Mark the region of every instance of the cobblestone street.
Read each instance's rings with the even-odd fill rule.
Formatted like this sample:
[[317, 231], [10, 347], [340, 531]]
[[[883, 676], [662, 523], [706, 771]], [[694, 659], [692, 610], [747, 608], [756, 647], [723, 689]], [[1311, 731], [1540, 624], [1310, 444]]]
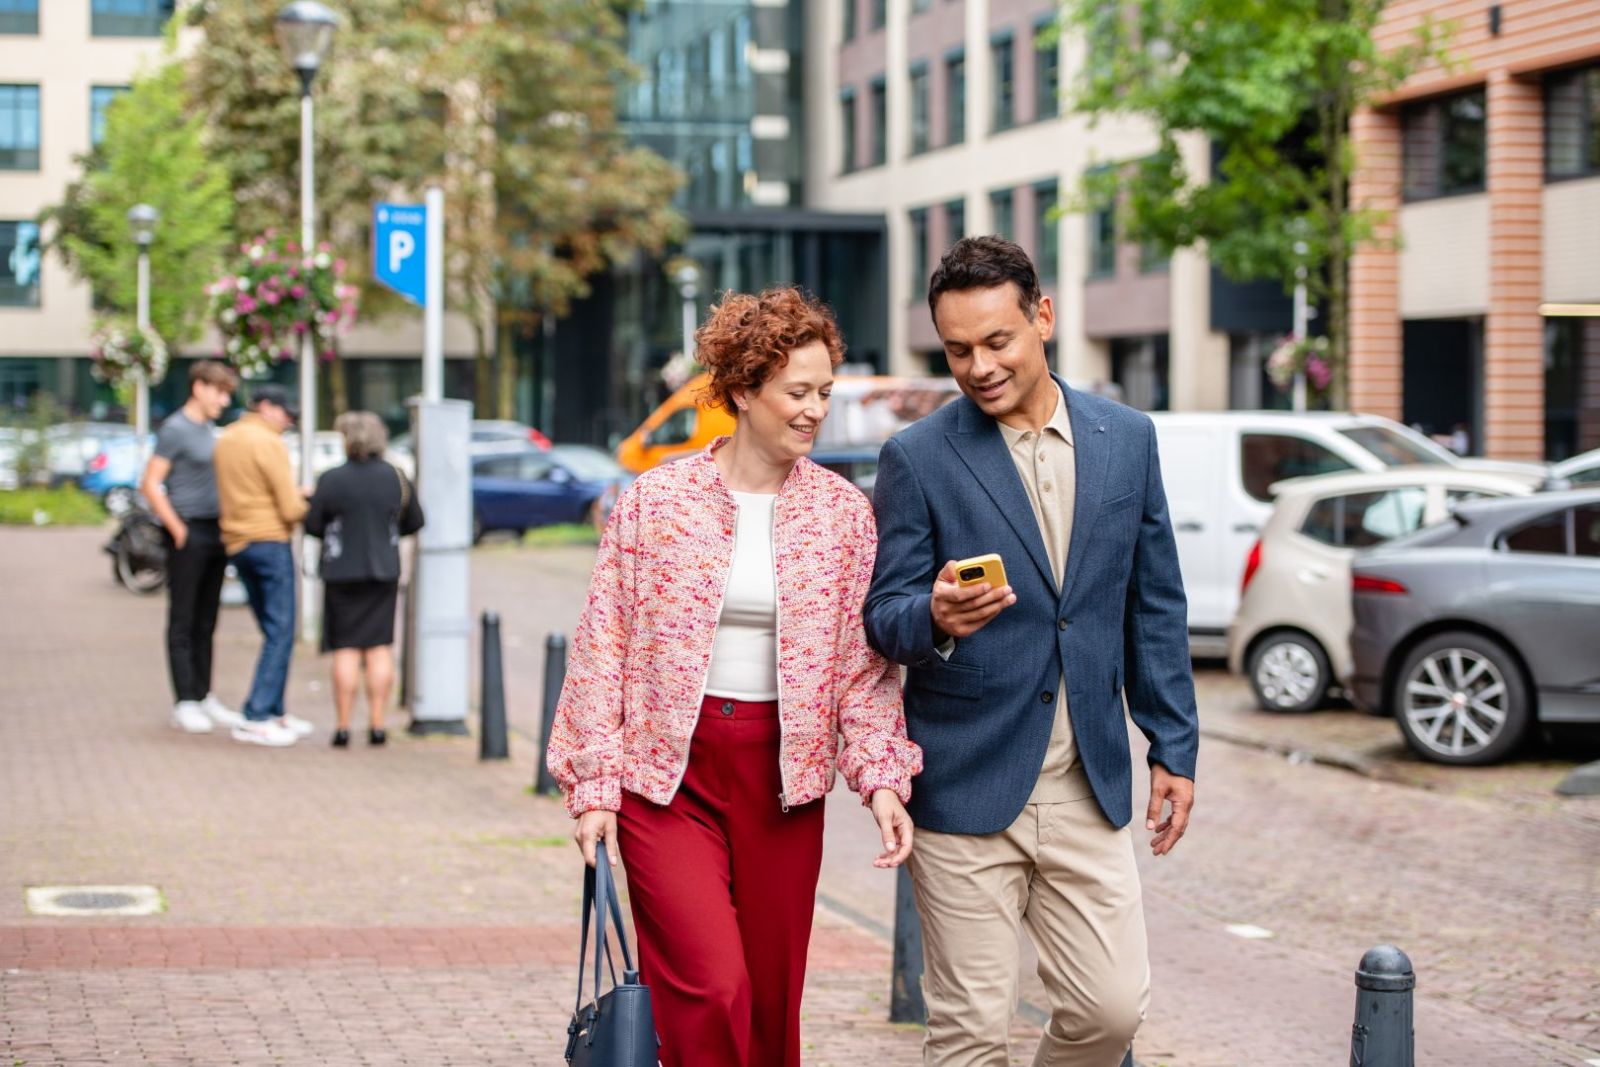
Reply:
[[[97, 531], [0, 530], [0, 1048], [6, 1064], [557, 1064], [572, 1003], [579, 881], [566, 818], [555, 801], [526, 795], [535, 768], [544, 637], [572, 631], [593, 551], [487, 544], [474, 553], [473, 606], [502, 614], [513, 760], [480, 766], [474, 740], [414, 740], [397, 731], [387, 751], [329, 749], [326, 662], [302, 650], [291, 678], [291, 709], [319, 724], [317, 737], [278, 753], [172, 731], [161, 648], [162, 600], [135, 598], [111, 583]], [[1134, 1050], [1145, 1067], [1348, 1063], [1354, 965], [1370, 944], [1393, 940], [1417, 966], [1418, 1062], [1478, 1066], [1600, 1063], [1600, 799], [1557, 799], [1548, 789], [1584, 752], [1549, 749], [1502, 768], [1457, 771], [1414, 764], [1403, 756], [1392, 724], [1338, 709], [1290, 719], [1253, 713], [1243, 684], [1208, 669], [1201, 677], [1203, 742], [1195, 824], [1175, 854], [1142, 862], [1155, 978], [1153, 1008]], [[920, 1031], [886, 1023], [893, 877], [869, 867], [876, 834], [852, 796], [830, 798], [828, 846], [806, 1004], [807, 1065], [906, 1067], [920, 1062]], [[159, 887], [166, 911], [143, 918], [46, 918], [26, 913], [25, 886], [136, 883]], [[230, 703], [242, 698], [256, 642], [247, 611], [224, 610], [216, 688]], [[1028, 1063], [1042, 991], [1025, 976], [1014, 1061]], [[1247, 941], [1228, 927], [1259, 926], [1271, 937]]]

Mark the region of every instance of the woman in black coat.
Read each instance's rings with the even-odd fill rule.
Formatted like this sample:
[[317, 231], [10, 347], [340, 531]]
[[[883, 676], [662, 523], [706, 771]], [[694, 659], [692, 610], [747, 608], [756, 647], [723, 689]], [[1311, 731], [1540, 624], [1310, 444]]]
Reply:
[[331, 743], [338, 748], [348, 746], [350, 720], [364, 665], [369, 714], [369, 742], [379, 746], [387, 740], [382, 721], [395, 676], [393, 644], [400, 567], [399, 538], [415, 533], [425, 522], [414, 488], [404, 474], [384, 459], [388, 431], [374, 413], [354, 410], [339, 417], [334, 426], [345, 438], [347, 463], [321, 476], [304, 520], [305, 532], [321, 539], [321, 573], [324, 583], [323, 650], [334, 653], [333, 680], [338, 724]]

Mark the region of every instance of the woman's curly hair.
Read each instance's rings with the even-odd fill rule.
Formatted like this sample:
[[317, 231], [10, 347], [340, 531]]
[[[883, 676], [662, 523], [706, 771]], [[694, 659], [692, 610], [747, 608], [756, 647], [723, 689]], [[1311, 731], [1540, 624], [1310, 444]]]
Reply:
[[826, 347], [833, 366], [841, 364], [845, 352], [839, 329], [828, 307], [795, 287], [770, 288], [757, 295], [729, 292], [712, 309], [708, 318], [696, 333], [697, 359], [711, 375], [703, 397], [737, 417], [738, 411], [732, 395], [735, 390], [756, 390], [786, 364], [792, 351], [818, 340]]

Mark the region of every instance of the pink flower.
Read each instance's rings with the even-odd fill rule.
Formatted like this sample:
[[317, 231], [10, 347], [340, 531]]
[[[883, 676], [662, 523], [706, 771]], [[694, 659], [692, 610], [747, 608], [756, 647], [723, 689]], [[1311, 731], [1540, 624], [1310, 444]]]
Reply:
[[266, 293], [265, 298], [266, 303], [271, 306], [277, 306], [280, 302], [281, 298], [278, 292], [274, 290]]
[[237, 304], [238, 310], [241, 314], [248, 315], [254, 312], [259, 306], [257, 301], [249, 295], [241, 295]]
[[341, 258], [342, 259], [335, 259], [334, 268], [337, 273], [342, 274], [346, 268], [345, 260]]
[[340, 314], [338, 310], [328, 312], [327, 321], [330, 325], [335, 323], [339, 320]]
[[290, 288], [289, 292], [291, 297], [297, 300], [304, 298], [306, 291], [304, 286], [297, 284]]
[[336, 354], [335, 350], [331, 348], [322, 350], [321, 357], [324, 362], [328, 362], [333, 360]]

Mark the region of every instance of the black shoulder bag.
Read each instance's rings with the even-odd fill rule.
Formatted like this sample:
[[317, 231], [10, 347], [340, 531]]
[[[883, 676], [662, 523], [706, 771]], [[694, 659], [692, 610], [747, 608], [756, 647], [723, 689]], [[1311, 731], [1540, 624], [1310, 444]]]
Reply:
[[[565, 1060], [574, 1067], [658, 1067], [658, 1039], [655, 1031], [649, 988], [640, 983], [628, 945], [616, 891], [603, 841], [597, 843], [596, 866], [586, 867], [578, 987], [574, 1016], [569, 1026]], [[596, 933], [593, 961], [593, 999], [585, 1006], [583, 971], [588, 951], [591, 916], [595, 919]], [[619, 983], [607, 939], [608, 919], [614, 925], [624, 960], [622, 979]], [[610, 969], [612, 989], [601, 996], [601, 957]]]

